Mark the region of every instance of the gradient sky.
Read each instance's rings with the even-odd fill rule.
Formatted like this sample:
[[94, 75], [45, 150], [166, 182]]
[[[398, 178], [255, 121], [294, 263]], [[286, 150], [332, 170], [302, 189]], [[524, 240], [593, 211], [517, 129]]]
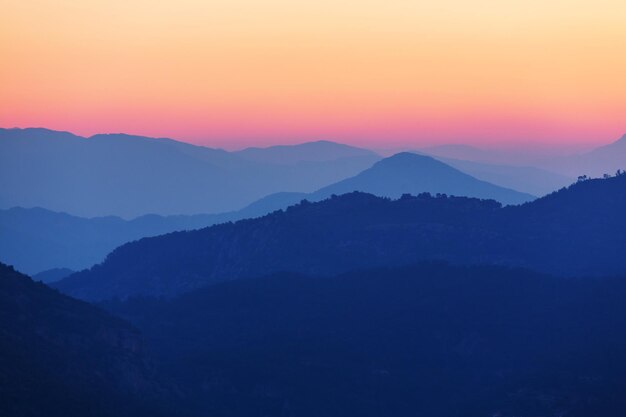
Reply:
[[87, 135], [103, 132], [119, 132], [168, 137], [225, 148], [326, 139], [368, 146], [408, 146], [439, 143], [465, 143], [490, 145], [607, 143], [626, 133], [626, 2], [622, 0], [527, 0], [521, 1], [467, 0], [220, 0], [105, 0], [0, 0], [0, 127], [42, 126]]

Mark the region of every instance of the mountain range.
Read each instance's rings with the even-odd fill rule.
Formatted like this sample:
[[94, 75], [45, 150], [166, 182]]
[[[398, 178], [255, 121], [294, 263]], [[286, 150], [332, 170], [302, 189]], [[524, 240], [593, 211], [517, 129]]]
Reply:
[[626, 170], [626, 134], [616, 141], [583, 153], [569, 156], [541, 160], [537, 164], [545, 168], [571, 176], [580, 176], [584, 175], [592, 177], [600, 177], [605, 174], [614, 175], [618, 169], [622, 171]]
[[[574, 178], [585, 175], [589, 177], [601, 177], [605, 174], [613, 175], [618, 170], [626, 170], [626, 134], [620, 138], [608, 144], [585, 150], [571, 151], [564, 155], [559, 154], [543, 155], [529, 151], [487, 150], [465, 145], [441, 145], [419, 149], [419, 152], [439, 158], [443, 161], [463, 170], [463, 165], [455, 165], [452, 161], [457, 160], [490, 165], [500, 165], [539, 169], [539, 172], [532, 170], [533, 176], [538, 174], [545, 177], [545, 171], [553, 173], [547, 176], [548, 181], [556, 181], [556, 185], [561, 181], [558, 176], [563, 176], [567, 178]], [[541, 195], [541, 193], [533, 192], [523, 185], [526, 184], [532, 187], [539, 184], [532, 180], [528, 182], [522, 181], [522, 186], [519, 190]], [[515, 188], [514, 183], [498, 184]], [[479, 171], [468, 171], [469, 175], [476, 175]], [[490, 177], [479, 177], [484, 180], [490, 181]]]
[[329, 142], [319, 142], [289, 147], [294, 163], [277, 163], [285, 149], [267, 148], [261, 157], [252, 151], [232, 152], [193, 145], [168, 139], [158, 139], [120, 134], [96, 135], [88, 138], [45, 129], [0, 129], [0, 208], [23, 207], [27, 208], [38, 207], [85, 217], [114, 215], [127, 218], [150, 214], [168, 215], [217, 213], [237, 210], [268, 194], [283, 191], [297, 191], [308, 192], [353, 175], [370, 166], [381, 157], [370, 151]]
[[[328, 141], [309, 142], [297, 145], [283, 145], [229, 152], [162, 138], [151, 138], [121, 134], [101, 134], [86, 138], [69, 133], [39, 128], [0, 129], [0, 208], [22, 207], [27, 208], [41, 207], [50, 210], [85, 217], [119, 216], [128, 219], [148, 214], [171, 215], [213, 214], [238, 210], [272, 193], [285, 192], [310, 193], [329, 185], [356, 175], [383, 158], [372, 151]], [[584, 164], [578, 159], [550, 159], [543, 168], [488, 163], [479, 157], [487, 151], [471, 148], [472, 152], [451, 152], [445, 147], [427, 148], [422, 151], [465, 173], [494, 185], [537, 196], [541, 196], [568, 184], [584, 170], [588, 175], [598, 171], [613, 173], [626, 157], [626, 151], [616, 144], [608, 149], [600, 148], [586, 156]], [[591, 164], [602, 168], [581, 169]], [[554, 173], [555, 169], [566, 174]]]
[[418, 194], [423, 192], [490, 199], [506, 204], [519, 204], [533, 200], [535, 196], [504, 188], [475, 178], [431, 157], [407, 152], [403, 152], [384, 159], [376, 163], [370, 168], [354, 176], [322, 188], [312, 193], [292, 193], [282, 192], [267, 196], [247, 207], [257, 212], [264, 208], [266, 213], [284, 208], [297, 203], [304, 199], [313, 202], [324, 200], [332, 196], [358, 191], [391, 198], [398, 198], [405, 194]]
[[530, 166], [523, 166], [496, 164], [479, 162], [441, 157], [434, 157], [438, 160], [478, 179], [484, 181], [506, 188], [537, 196], [543, 196], [571, 184], [576, 181], [576, 177], [572, 177], [553, 172], [547, 169]]
[[626, 304], [626, 173], [622, 171], [626, 153], [626, 137], [612, 144], [572, 156], [532, 160], [530, 155], [514, 155], [459, 146], [447, 146], [381, 157], [371, 151], [327, 141], [228, 152], [174, 141], [117, 134], [85, 137], [42, 129], [1, 129], [0, 134], [0, 258], [0, 355], [0, 416], [23, 417], [166, 417], [320, 417], [362, 416], [499, 417], [622, 417], [626, 408]]
[[337, 194], [359, 190], [383, 196], [398, 197], [405, 193], [431, 192], [490, 198], [505, 202], [516, 203], [532, 200], [532, 196], [501, 188], [475, 179], [429, 157], [410, 154], [399, 154], [380, 161], [356, 176], [309, 194], [301, 193], [279, 193], [268, 196], [240, 210], [215, 215], [172, 216], [148, 215], [129, 220], [111, 216], [87, 219], [37, 208], [32, 209], [14, 208], [0, 211], [0, 250], [3, 254], [3, 259], [27, 273], [33, 274], [55, 268], [84, 269], [102, 261], [107, 254], [118, 246], [133, 240], [180, 230], [198, 229], [218, 223], [262, 216], [272, 211], [285, 208], [304, 199], [315, 201]]
[[624, 212], [626, 208], [626, 174], [614, 178], [583, 181], [524, 205], [503, 207], [495, 201], [462, 197], [432, 196], [426, 193], [415, 196], [406, 195], [396, 200], [356, 192], [333, 197], [317, 203], [304, 202], [260, 218], [223, 224], [195, 231], [178, 232], [128, 243], [111, 252], [103, 263], [65, 278], [54, 285], [64, 292], [82, 299], [94, 300], [141, 295], [171, 296], [222, 281], [287, 271], [318, 275], [327, 275], [354, 269], [404, 264], [433, 259], [465, 264], [484, 263], [526, 267], [560, 275], [596, 275], [626, 273], [626, 262], [621, 249], [626, 243]]

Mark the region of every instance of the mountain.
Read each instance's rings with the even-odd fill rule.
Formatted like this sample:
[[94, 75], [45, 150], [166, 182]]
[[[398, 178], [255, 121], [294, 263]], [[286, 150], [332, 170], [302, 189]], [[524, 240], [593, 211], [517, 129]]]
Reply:
[[575, 177], [571, 177], [555, 173], [548, 170], [530, 166], [521, 166], [494, 164], [485, 163], [441, 157], [436, 157], [436, 159], [480, 180], [485, 181], [503, 187], [538, 196], [543, 196], [564, 187], [569, 185], [575, 181]]
[[314, 201], [328, 197], [333, 194], [342, 194], [354, 191], [360, 191], [386, 197], [397, 198], [404, 194], [418, 194], [424, 192], [445, 194], [497, 200], [505, 204], [517, 204], [529, 201], [535, 197], [478, 180], [431, 157], [406, 152], [397, 154], [379, 161], [370, 168], [352, 177], [330, 185], [319, 190], [312, 195]]
[[265, 214], [297, 203], [304, 199], [314, 202], [323, 200], [332, 196], [357, 191], [369, 193], [379, 196], [398, 198], [404, 194], [418, 194], [424, 192], [491, 199], [507, 204], [517, 204], [533, 200], [534, 196], [494, 185], [477, 179], [447, 164], [428, 156], [405, 152], [393, 155], [376, 163], [370, 168], [354, 176], [322, 188], [312, 193], [278, 193], [267, 196], [242, 210], [242, 212], [250, 211], [257, 214]]
[[626, 133], [618, 140], [607, 145], [602, 146], [585, 153], [565, 157], [549, 159], [544, 159], [541, 163], [545, 168], [571, 176], [575, 177], [583, 175], [594, 177], [600, 177], [606, 174], [614, 175], [617, 170], [626, 170]]
[[443, 145], [439, 145], [421, 148], [417, 152], [438, 157], [443, 157], [453, 159], [481, 162], [491, 162], [495, 159], [494, 152], [467, 145], [457, 144], [445, 144]]
[[352, 178], [321, 189], [312, 194], [289, 192], [271, 194], [239, 210], [214, 215], [174, 216], [146, 215], [130, 220], [112, 216], [91, 218], [83, 218], [36, 208], [32, 209], [14, 208], [0, 211], [0, 250], [6, 260], [27, 273], [35, 274], [45, 270], [56, 268], [83, 269], [102, 261], [107, 254], [119, 245], [138, 239], [176, 231], [198, 229], [218, 223], [262, 216], [278, 209], [283, 209], [304, 199], [318, 201], [339, 194], [356, 190], [368, 192], [383, 196], [398, 197], [405, 193], [416, 194], [423, 191], [492, 198], [505, 202], [520, 202], [530, 200], [531, 196], [500, 188], [477, 180], [429, 157], [410, 154], [398, 154], [377, 163], [371, 168]]
[[[251, 160], [235, 153], [175, 141], [120, 134], [97, 135], [87, 138], [45, 129], [0, 129], [0, 208], [18, 207], [39, 207], [85, 217], [113, 215], [130, 218], [150, 213], [164, 215], [214, 213], [237, 210], [271, 193], [286, 191], [309, 192], [355, 174], [372, 165], [379, 157], [366, 151], [352, 150], [354, 156], [342, 157], [346, 150], [337, 144], [339, 154], [333, 160], [332, 153], [335, 147], [323, 146], [327, 155], [321, 160], [306, 160], [293, 164], [275, 163]], [[319, 145], [300, 145], [303, 149], [315, 148]], [[268, 156], [267, 161], [277, 158]], [[316, 154], [321, 158], [322, 150]]]
[[17, 207], [0, 211], [0, 252], [5, 260], [19, 269], [46, 283], [56, 281], [69, 275], [67, 271], [84, 269], [103, 261], [107, 254], [122, 244], [139, 239], [178, 231], [198, 229], [220, 223], [262, 216], [275, 210], [284, 208], [306, 197], [306, 193], [278, 193], [259, 200], [240, 210], [212, 215], [186, 215], [169, 216], [145, 215], [129, 220], [114, 216], [85, 218], [38, 208], [26, 209]]
[[626, 333], [625, 278], [571, 279], [543, 275], [524, 270], [489, 267], [462, 268], [441, 264], [424, 264], [402, 268], [362, 270], [328, 278], [283, 274], [251, 280], [233, 281], [198, 290], [169, 301], [144, 299], [108, 303], [105, 308], [132, 321], [144, 332], [162, 372], [180, 385], [196, 415], [215, 415], [227, 417], [262, 416], [338, 417], [343, 416], [427, 416], [436, 417], [503, 416], [533, 417], [538, 416], [622, 416], [626, 405]]
[[314, 203], [307, 201], [260, 218], [218, 225], [201, 230], [180, 232], [144, 239], [121, 246], [108, 255], [103, 263], [72, 275], [52, 285], [77, 298], [94, 300], [141, 295], [171, 296], [222, 281], [288, 271], [317, 275], [329, 275], [354, 269], [407, 264], [425, 260], [442, 260], [462, 264], [484, 263], [526, 267], [559, 275], [600, 275], [626, 273], [626, 260], [622, 252], [625, 244], [626, 174], [609, 179], [583, 181], [530, 203], [502, 208], [498, 202], [464, 197], [432, 196], [424, 193], [414, 197], [406, 195], [396, 201], [356, 192]]
[[350, 159], [367, 158], [368, 162], [381, 158], [374, 152], [364, 149], [328, 141], [317, 141], [294, 145], [284, 145], [272, 146], [264, 148], [252, 147], [233, 153], [245, 159], [259, 162], [291, 165], [306, 162], [314, 162], [331, 161], [339, 159]]
[[538, 161], [545, 160], [551, 160], [566, 155], [573, 155], [587, 148], [570, 144], [569, 145], [563, 144], [551, 148], [543, 146], [519, 146], [516, 148], [482, 148], [460, 144], [445, 144], [427, 147], [423, 147], [417, 150], [418, 153], [425, 154], [439, 158], [444, 158], [476, 162], [480, 163], [524, 167], [537, 166]]
[[62, 295], [43, 284], [35, 282], [6, 265], [0, 263], [0, 399], [0, 415], [16, 417], [27, 416], [111, 416], [168, 415], [168, 409], [160, 409], [161, 399], [170, 395], [155, 382], [153, 370], [147, 365], [142, 339], [137, 330], [128, 323], [86, 303]]
[[46, 270], [33, 275], [33, 280], [42, 282], [47, 284], [58, 281], [76, 272], [70, 269], [66, 268], [55, 268]]
[[38, 208], [29, 209], [19, 208], [13, 208], [6, 210], [0, 210], [0, 251], [5, 261], [10, 262], [21, 270], [31, 274], [57, 268], [65, 268], [80, 270], [102, 261], [108, 253], [118, 246], [133, 240], [179, 230], [195, 229], [208, 226], [228, 217], [218, 215], [166, 216], [147, 215], [128, 221], [114, 216], [91, 218], [83, 218]]

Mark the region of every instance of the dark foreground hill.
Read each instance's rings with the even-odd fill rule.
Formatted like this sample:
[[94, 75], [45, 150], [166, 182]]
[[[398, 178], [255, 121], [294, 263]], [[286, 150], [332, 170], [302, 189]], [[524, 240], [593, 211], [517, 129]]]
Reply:
[[523, 270], [489, 267], [459, 268], [436, 263], [409, 267], [354, 272], [330, 278], [314, 278], [290, 274], [224, 283], [196, 291], [170, 301], [134, 300], [107, 304], [109, 309], [135, 322], [152, 345], [162, 372], [174, 380], [186, 393], [186, 403], [196, 414], [227, 417], [262, 416], [275, 417], [412, 416], [451, 417], [622, 416], [626, 406], [626, 304], [626, 281], [625, 277], [573, 279], [551, 277]]
[[36, 416], [50, 417], [168, 415], [165, 408], [160, 410], [159, 400], [163, 393], [153, 379], [153, 373], [147, 364], [143, 351], [143, 341], [136, 329], [126, 322], [110, 315], [89, 304], [64, 296], [40, 283], [36, 283], [4, 264], [0, 264], [0, 415], [9, 417]]
[[179, 232], [129, 243], [114, 250], [102, 264], [70, 276], [54, 285], [65, 292], [83, 299], [98, 300], [142, 294], [171, 296], [221, 281], [282, 271], [327, 275], [359, 268], [399, 265], [434, 259], [466, 264], [486, 263], [525, 267], [560, 275], [600, 275], [626, 272], [626, 216], [626, 175], [608, 179], [585, 181], [530, 203], [502, 208], [494, 201], [455, 197], [422, 195], [391, 200], [360, 193], [352, 193], [315, 203], [302, 203], [257, 219], [228, 223], [196, 231]]

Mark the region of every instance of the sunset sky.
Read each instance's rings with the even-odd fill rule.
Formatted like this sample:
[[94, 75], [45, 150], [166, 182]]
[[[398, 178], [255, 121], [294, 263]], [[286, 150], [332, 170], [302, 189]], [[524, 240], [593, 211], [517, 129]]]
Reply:
[[152, 136], [165, 136], [201, 144], [231, 148], [324, 139], [375, 147], [452, 143], [491, 145], [607, 143], [626, 133], [626, 1], [622, 0], [498, 0], [343, 0], [183, 0], [169, 1], [147, 0], [1, 0], [0, 5], [0, 127], [42, 126], [87, 135], [104, 132], [123, 132]]

